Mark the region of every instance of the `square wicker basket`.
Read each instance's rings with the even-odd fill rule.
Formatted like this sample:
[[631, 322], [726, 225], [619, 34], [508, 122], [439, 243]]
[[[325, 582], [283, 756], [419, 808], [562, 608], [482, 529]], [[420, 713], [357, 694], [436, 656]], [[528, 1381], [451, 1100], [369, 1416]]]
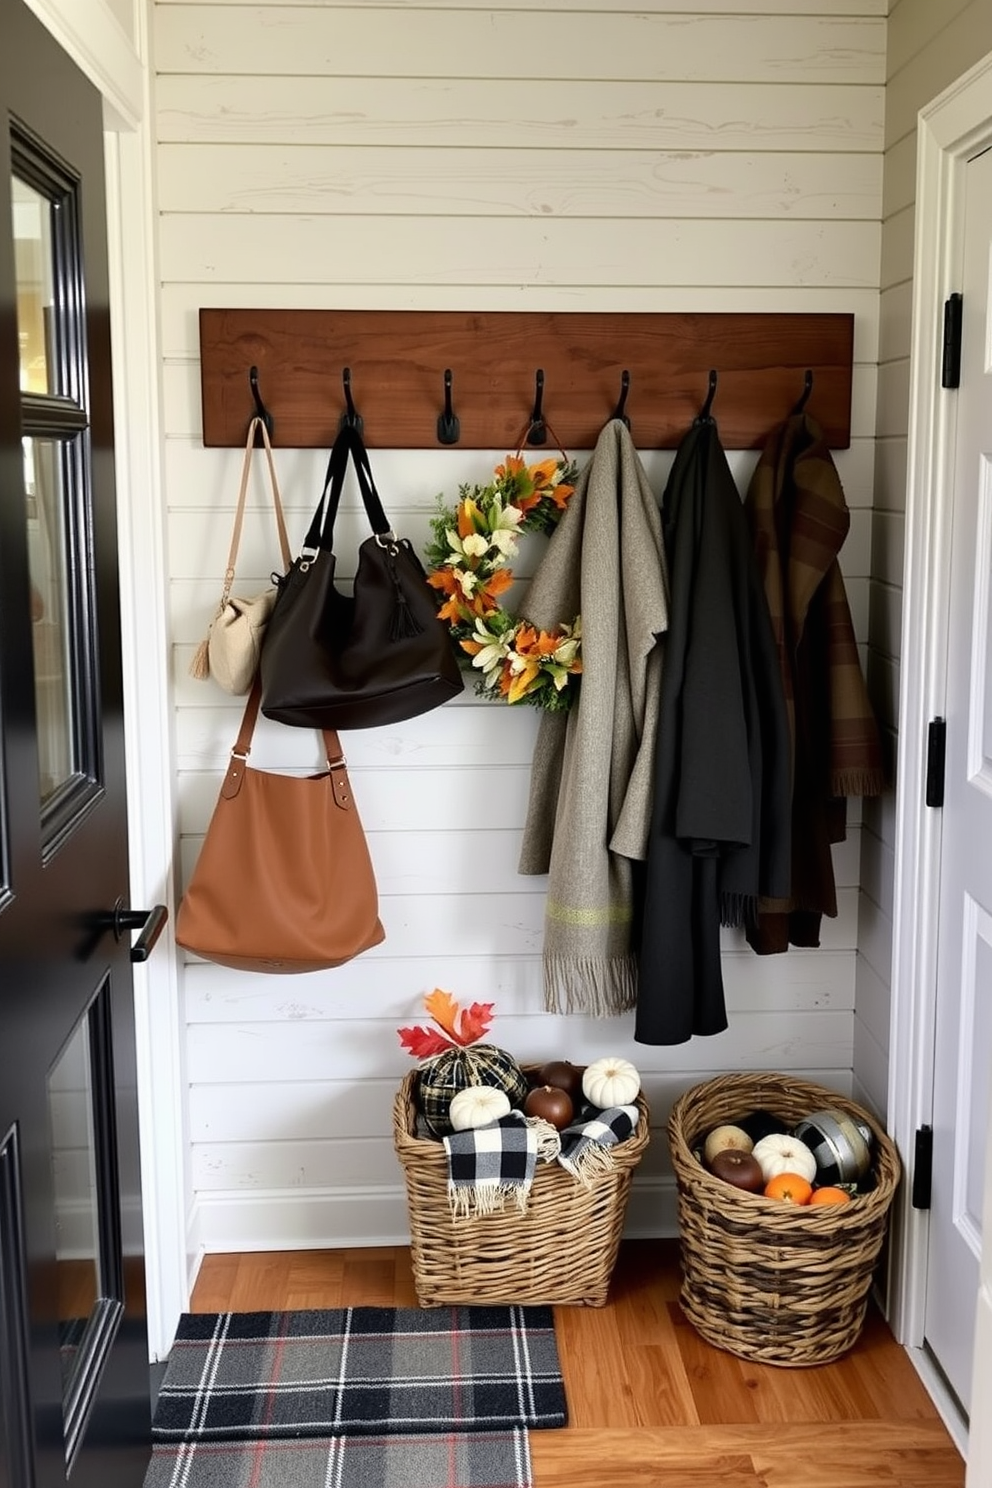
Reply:
[[[681, 1307], [706, 1341], [751, 1361], [796, 1367], [822, 1364], [847, 1352], [860, 1336], [875, 1268], [887, 1229], [888, 1213], [901, 1173], [896, 1147], [875, 1119], [859, 1105], [823, 1087], [776, 1073], [725, 1075], [691, 1088], [676, 1101], [669, 1118], [668, 1135], [677, 1183], [682, 1270]], [[812, 1208], [787, 1205], [734, 1188], [706, 1171], [696, 1154], [711, 1129], [762, 1108], [789, 1125], [826, 1106], [839, 1109], [871, 1128], [873, 1188], [844, 1204]]]
[[524, 1215], [514, 1207], [486, 1216], [454, 1217], [448, 1203], [448, 1163], [442, 1141], [417, 1135], [414, 1070], [404, 1079], [393, 1103], [394, 1147], [405, 1174], [415, 1288], [421, 1307], [460, 1304], [514, 1305], [569, 1304], [604, 1306], [619, 1246], [633, 1172], [649, 1140], [649, 1110], [642, 1096], [638, 1095], [639, 1122], [632, 1136], [612, 1148], [613, 1170], [596, 1176], [589, 1189], [555, 1163], [538, 1163]]

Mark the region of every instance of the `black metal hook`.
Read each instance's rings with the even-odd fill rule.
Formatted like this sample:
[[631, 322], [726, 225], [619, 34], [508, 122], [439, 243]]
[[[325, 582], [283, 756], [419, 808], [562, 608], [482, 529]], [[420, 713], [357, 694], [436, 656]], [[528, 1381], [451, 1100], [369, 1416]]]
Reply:
[[[254, 417], [259, 417], [262, 421], [266, 431], [271, 439], [273, 433], [274, 421], [272, 416], [263, 403], [258, 384], [258, 366], [252, 365], [249, 372], [249, 382], [256, 410]], [[257, 448], [264, 443], [260, 431], [256, 429], [255, 434], [254, 444]]]
[[547, 430], [542, 411], [545, 376], [543, 369], [538, 369], [536, 373], [535, 390], [535, 399], [527, 436], [527, 443], [533, 446], [540, 446], [545, 444], [547, 439]]
[[709, 375], [708, 392], [704, 403], [694, 423], [699, 424], [711, 421], [711, 408], [717, 387], [718, 377], [716, 369], [711, 369]]
[[621, 384], [621, 394], [613, 414], [613, 418], [622, 421], [629, 430], [631, 426], [630, 419], [624, 412], [630, 384], [630, 372], [626, 369], [622, 371]]
[[437, 418], [437, 437], [439, 442], [445, 445], [452, 445], [458, 443], [460, 436], [460, 426], [459, 421], [452, 408], [452, 370], [448, 367], [444, 372], [444, 411]]
[[347, 407], [345, 412], [340, 418], [339, 428], [349, 427], [355, 429], [360, 435], [363, 431], [363, 419], [357, 412], [353, 401], [351, 389], [351, 367], [345, 367], [342, 374], [343, 386]]
[[792, 411], [793, 415], [801, 414], [804, 410], [811, 394], [813, 385], [813, 373], [811, 369], [807, 369], [805, 373], [804, 386], [803, 391], [799, 399], [794, 406]]

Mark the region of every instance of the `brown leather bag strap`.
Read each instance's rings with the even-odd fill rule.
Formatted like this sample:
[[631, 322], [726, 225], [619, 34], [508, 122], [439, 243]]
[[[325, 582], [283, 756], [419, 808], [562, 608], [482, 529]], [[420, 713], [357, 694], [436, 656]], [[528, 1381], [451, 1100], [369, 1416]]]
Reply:
[[[521, 431], [516, 443], [516, 456], [521, 459], [524, 455], [524, 443], [537, 422], [541, 423], [554, 444], [558, 446], [558, 450], [562, 460], [567, 464], [568, 457], [558, 437], [549, 421], [543, 415], [538, 422], [532, 416], [528, 419]], [[535, 460], [542, 453], [538, 447], [531, 447], [527, 454], [534, 453]]]
[[[232, 758], [247, 759], [251, 749], [251, 743], [259, 711], [261, 695], [261, 680], [257, 672], [247, 699], [236, 742], [232, 750]], [[346, 763], [342, 747], [337, 731], [328, 729], [321, 731], [325, 747], [325, 756], [329, 768], [342, 768]]]

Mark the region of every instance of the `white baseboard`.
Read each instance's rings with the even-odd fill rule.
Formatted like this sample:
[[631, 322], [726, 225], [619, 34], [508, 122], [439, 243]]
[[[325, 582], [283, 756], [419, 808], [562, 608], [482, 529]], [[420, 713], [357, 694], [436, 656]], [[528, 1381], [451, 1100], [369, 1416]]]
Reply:
[[922, 1348], [908, 1347], [906, 1351], [956, 1447], [963, 1459], [967, 1462], [969, 1442], [969, 1428], [956, 1397], [949, 1388], [942, 1374], [935, 1364], [928, 1351]]
[[[406, 1191], [402, 1184], [373, 1187], [287, 1191], [221, 1191], [198, 1195], [188, 1234], [187, 1254], [191, 1257], [211, 1253], [317, 1249], [409, 1244]], [[676, 1235], [676, 1191], [673, 1179], [655, 1179], [633, 1184], [628, 1205], [624, 1234], [628, 1238], [658, 1238]]]

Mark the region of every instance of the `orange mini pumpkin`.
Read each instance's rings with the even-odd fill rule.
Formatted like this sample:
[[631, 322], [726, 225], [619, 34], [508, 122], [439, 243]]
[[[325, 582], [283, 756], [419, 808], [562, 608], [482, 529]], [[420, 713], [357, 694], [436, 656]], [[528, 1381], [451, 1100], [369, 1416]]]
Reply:
[[764, 1195], [770, 1198], [796, 1205], [805, 1205], [809, 1203], [813, 1190], [809, 1181], [797, 1173], [783, 1172], [772, 1177], [764, 1187]]
[[827, 1185], [814, 1190], [809, 1200], [810, 1206], [823, 1206], [832, 1204], [850, 1203], [851, 1195], [843, 1189], [835, 1186]]

